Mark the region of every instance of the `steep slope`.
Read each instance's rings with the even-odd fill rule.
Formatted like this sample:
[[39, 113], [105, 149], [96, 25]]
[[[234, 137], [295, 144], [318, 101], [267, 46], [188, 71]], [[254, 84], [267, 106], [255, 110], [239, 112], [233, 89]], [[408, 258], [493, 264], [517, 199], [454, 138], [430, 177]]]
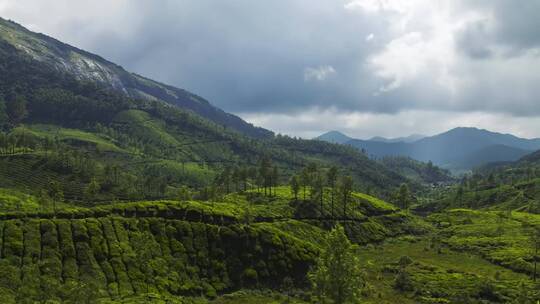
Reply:
[[[0, 182], [6, 187], [36, 192], [49, 189], [51, 181], [63, 184], [65, 197], [76, 202], [94, 203], [102, 200], [163, 198], [176, 196], [182, 185], [201, 191], [213, 184], [217, 175], [227, 168], [248, 167], [256, 170], [262, 157], [268, 154], [280, 171], [280, 182], [286, 182], [290, 174], [313, 162], [325, 169], [335, 165], [353, 177], [357, 188], [364, 189], [370, 188], [382, 196], [408, 180], [364, 156], [353, 148], [316, 141], [299, 140], [281, 136], [256, 139], [178, 106], [162, 100], [135, 99], [97, 81], [83, 81], [73, 77], [73, 73], [57, 67], [50, 62], [64, 62], [53, 53], [48, 54], [50, 61], [32, 57], [33, 51], [21, 51], [21, 45], [41, 45], [24, 41], [40, 35], [28, 33], [19, 38], [23, 30], [8, 22], [9, 26], [18, 28], [0, 36], [9, 36], [9, 41], [0, 38], [0, 99], [0, 103], [21, 101], [29, 114], [15, 122], [11, 116], [9, 123], [0, 114], [0, 126], [9, 125], [8, 132], [0, 135], [0, 168]], [[98, 190], [92, 199], [85, 199], [87, 190], [97, 185]], [[44, 43], [49, 40], [37, 40]]]
[[67, 73], [80, 81], [90, 81], [113, 89], [131, 98], [150, 100], [161, 100], [192, 111], [218, 124], [232, 128], [247, 135], [259, 138], [272, 136], [272, 132], [254, 126], [231, 114], [225, 112], [213, 106], [204, 99], [187, 91], [163, 84], [126, 71], [121, 67], [98, 56], [68, 45], [47, 36], [40, 34], [34, 33], [15, 23], [0, 18], [0, 39], [8, 43], [35, 60], [45, 64], [59, 71]]

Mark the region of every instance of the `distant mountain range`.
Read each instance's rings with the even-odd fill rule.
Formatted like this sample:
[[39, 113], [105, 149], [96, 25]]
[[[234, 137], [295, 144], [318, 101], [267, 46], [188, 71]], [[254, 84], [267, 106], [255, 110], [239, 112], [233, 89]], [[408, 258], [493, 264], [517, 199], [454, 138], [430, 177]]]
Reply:
[[354, 138], [348, 136], [338, 131], [329, 131], [329, 132], [322, 134], [314, 139], [333, 143], [344, 144], [352, 140], [354, 140]]
[[407, 156], [420, 161], [430, 161], [444, 168], [455, 170], [464, 170], [492, 162], [515, 161], [528, 154], [540, 149], [540, 139], [526, 139], [507, 134], [503, 134], [475, 128], [466, 128], [460, 127], [434, 136], [424, 137], [418, 135], [392, 140], [376, 137], [369, 140], [363, 140], [351, 138], [337, 131], [328, 132], [315, 139], [329, 141], [353, 146], [359, 149], [364, 149], [369, 155], [377, 157], [392, 156]]
[[370, 139], [370, 141], [374, 141], [390, 143], [395, 143], [400, 142], [411, 143], [417, 141], [426, 137], [426, 136], [418, 134], [414, 134], [406, 137], [390, 138], [388, 138], [377, 136]]

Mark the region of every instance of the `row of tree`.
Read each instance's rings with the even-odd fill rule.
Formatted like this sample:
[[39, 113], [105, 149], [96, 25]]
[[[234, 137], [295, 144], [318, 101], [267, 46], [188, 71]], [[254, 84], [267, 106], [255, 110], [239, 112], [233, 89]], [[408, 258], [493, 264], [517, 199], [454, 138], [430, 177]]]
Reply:
[[280, 181], [280, 171], [277, 165], [273, 165], [271, 158], [267, 156], [263, 156], [259, 161], [258, 166], [247, 166], [243, 165], [227, 166], [217, 175], [214, 181], [214, 184], [219, 187], [222, 192], [227, 194], [233, 191], [246, 191], [255, 187], [258, 191], [270, 196], [275, 195], [275, 189], [278, 185]]
[[307, 194], [309, 191], [309, 201], [320, 204], [320, 214], [324, 215], [324, 200], [325, 190], [330, 193], [330, 213], [334, 218], [335, 212], [335, 207], [336, 197], [340, 198], [342, 205], [343, 217], [346, 217], [347, 210], [347, 206], [350, 201], [353, 187], [353, 181], [351, 177], [347, 175], [340, 176], [338, 168], [333, 166], [325, 170], [319, 169], [316, 163], [311, 163], [304, 167], [301, 171], [290, 178], [289, 183], [295, 201], [298, 201], [300, 191], [302, 191], [302, 197], [305, 202], [307, 199]]

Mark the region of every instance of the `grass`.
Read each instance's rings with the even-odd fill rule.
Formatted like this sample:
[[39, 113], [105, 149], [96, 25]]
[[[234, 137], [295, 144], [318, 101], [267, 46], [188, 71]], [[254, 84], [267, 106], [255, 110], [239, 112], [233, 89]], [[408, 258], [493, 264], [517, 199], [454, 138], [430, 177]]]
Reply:
[[[279, 304], [286, 303], [287, 297], [285, 295], [269, 291], [261, 293], [262, 292], [244, 291], [240, 291], [238, 292], [222, 296], [215, 300], [210, 302], [210, 304], [242, 304], [246, 303], [255, 304]], [[309, 303], [295, 298], [291, 297], [288, 303], [295, 304], [305, 304]]]
[[[247, 304], [279, 304], [286, 303], [287, 299], [287, 296], [277, 292], [268, 290], [261, 291], [251, 290], [241, 290], [239, 291], [219, 296], [215, 299], [211, 299], [191, 297], [181, 297], [167, 296], [155, 294], [133, 296], [127, 297], [121, 300], [103, 300], [99, 301], [99, 304], [144, 304], [148, 303], [153, 304]], [[291, 296], [288, 300], [290, 304], [305, 304], [310, 303]]]
[[[448, 303], [460, 301], [459, 294], [466, 294], [469, 298], [486, 299], [483, 289], [488, 288], [502, 301], [516, 296], [516, 291], [522, 282], [528, 282], [528, 275], [518, 271], [527, 271], [516, 267], [515, 259], [527, 260], [526, 240], [521, 234], [521, 222], [540, 225], [540, 216], [517, 212], [509, 213], [456, 209], [433, 215], [427, 218], [436, 228], [429, 229], [424, 221], [381, 200], [361, 193], [353, 193], [353, 208], [362, 209], [358, 212], [360, 223], [344, 223], [351, 239], [363, 245], [358, 252], [365, 269], [368, 284], [362, 300], [366, 303]], [[84, 240], [86, 233], [98, 243], [102, 239], [101, 228], [104, 234], [110, 222], [122, 233], [121, 223], [131, 237], [131, 229], [152, 229], [156, 243], [162, 246], [171, 242], [169, 229], [180, 229], [172, 221], [193, 221], [192, 228], [199, 230], [201, 221], [210, 227], [222, 218], [232, 219], [233, 229], [257, 238], [259, 242], [279, 248], [297, 248], [290, 256], [302, 261], [310, 260], [323, 241], [329, 226], [312, 220], [295, 220], [287, 218], [294, 216], [298, 206], [291, 202], [292, 196], [288, 187], [276, 187], [275, 197], [265, 197], [253, 192], [230, 194], [216, 201], [151, 201], [111, 204], [88, 209], [63, 210], [54, 221], [58, 225], [72, 218], [81, 218], [74, 227], [74, 233], [84, 235], [78, 240]], [[277, 292], [272, 293], [243, 291], [209, 300], [198, 298], [184, 298], [166, 299], [166, 295], [156, 296], [149, 301], [139, 294], [118, 302], [104, 301], [103, 303], [197, 303], [205, 304], [282, 303], [285, 297]], [[0, 198], [15, 204], [22, 204], [31, 209], [37, 206], [36, 200], [33, 196], [12, 190], [0, 189]], [[412, 291], [398, 291], [394, 283], [400, 268], [398, 262], [402, 256], [409, 256], [413, 262], [401, 270], [409, 276]], [[10, 233], [20, 239], [16, 226], [11, 225]], [[181, 241], [188, 253], [192, 254], [190, 242]], [[30, 226], [24, 222], [23, 227], [24, 233], [30, 237]], [[107, 268], [107, 260], [99, 260], [102, 264], [91, 266]], [[98, 249], [92, 247], [93, 255], [104, 256]], [[247, 226], [246, 209], [251, 217], [252, 224]], [[196, 239], [194, 234], [193, 241], [205, 243], [209, 238]], [[254, 244], [252, 255], [257, 255], [260, 249]], [[201, 270], [210, 267], [202, 262], [198, 266]], [[119, 241], [124, 242], [128, 240], [118, 234]], [[444, 245], [439, 251], [436, 239]], [[224, 257], [214, 256], [216, 263]], [[291, 303], [305, 303], [296, 299]]]
[[164, 123], [156, 119], [152, 119], [150, 115], [144, 111], [136, 110], [128, 110], [119, 113], [116, 118], [116, 121], [127, 123], [135, 130], [138, 136], [145, 138], [151, 139], [171, 146], [175, 146], [179, 144], [178, 140], [167, 132], [165, 129], [166, 127]]
[[44, 162], [44, 158], [38, 155], [17, 155], [0, 158], [0, 183], [5, 188], [16, 189], [21, 192], [37, 194], [36, 191], [42, 189], [48, 189], [49, 181], [56, 180], [63, 183], [66, 195], [74, 195], [82, 193], [84, 185], [78, 179], [70, 179], [69, 176], [61, 175], [45, 168]]
[[[435, 303], [434, 297], [442, 301], [452, 299], [465, 292], [474, 293], [478, 291], [480, 282], [493, 281], [501, 286], [503, 290], [513, 290], [519, 283], [528, 280], [527, 276], [489, 262], [481, 257], [470, 253], [445, 249], [440, 252], [430, 246], [429, 237], [414, 238], [404, 237], [396, 239], [391, 239], [377, 246], [370, 245], [360, 248], [359, 254], [366, 270], [368, 281], [375, 291], [365, 299], [365, 303], [419, 303]], [[406, 292], [397, 291], [394, 287], [394, 283], [399, 267], [397, 263], [401, 257], [406, 255], [411, 258], [414, 264], [407, 266], [407, 271], [410, 275], [414, 291]], [[430, 292], [432, 299], [427, 298]]]
[[540, 222], [540, 215], [516, 212], [475, 211], [464, 209], [455, 209], [444, 213], [431, 215], [428, 219], [440, 227], [439, 233], [443, 242], [453, 249], [468, 252], [473, 252], [480, 255], [493, 263], [498, 264], [516, 271], [532, 274], [532, 245], [523, 228], [523, 221], [538, 226]]
[[[74, 129], [64, 128], [52, 125], [42, 124], [32, 124], [34, 125], [25, 126], [24, 130], [27, 130], [38, 137], [53, 136], [57, 137], [60, 141], [68, 141], [86, 143], [92, 146], [94, 146], [101, 151], [106, 152], [128, 152], [118, 147], [108, 136], [88, 132], [78, 129]], [[22, 133], [22, 130], [18, 131]]]
[[25, 212], [34, 211], [39, 209], [39, 204], [34, 196], [12, 189], [0, 188], [0, 212], [13, 212], [18, 211]]

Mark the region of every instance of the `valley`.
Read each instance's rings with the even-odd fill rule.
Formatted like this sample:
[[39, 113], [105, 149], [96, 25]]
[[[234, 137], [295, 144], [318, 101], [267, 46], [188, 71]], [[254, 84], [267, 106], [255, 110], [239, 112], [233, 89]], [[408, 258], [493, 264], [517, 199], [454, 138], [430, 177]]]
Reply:
[[472, 128], [457, 128], [436, 136], [414, 135], [406, 138], [359, 140], [334, 131], [313, 140], [279, 134], [254, 125], [216, 107], [197, 95], [129, 72], [107, 60], [0, 18], [0, 303], [191, 303], [195, 304], [356, 303], [536, 303], [540, 300], [540, 174], [539, 141]]

